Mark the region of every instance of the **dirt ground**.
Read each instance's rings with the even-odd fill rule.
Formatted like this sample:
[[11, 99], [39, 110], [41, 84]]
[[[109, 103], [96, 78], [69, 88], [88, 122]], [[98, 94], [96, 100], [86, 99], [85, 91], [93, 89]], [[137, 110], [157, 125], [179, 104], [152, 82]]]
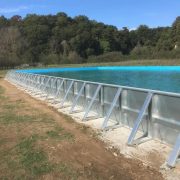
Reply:
[[[157, 169], [144, 165], [139, 160], [129, 159], [118, 153], [118, 156], [114, 155], [115, 150], [107, 150], [106, 145], [98, 139], [98, 135], [91, 129], [75, 122], [70, 118], [58, 112], [54, 109], [48, 106], [43, 102], [34, 99], [16, 88], [16, 87], [1, 79], [0, 81], [0, 85], [4, 90], [0, 105], [0, 114], [2, 115], [9, 110], [9, 114], [14, 111], [14, 116], [18, 115], [18, 122], [14, 121], [9, 118], [2, 118], [0, 115], [0, 157], [6, 156], [14, 161], [15, 158], [19, 168], [17, 170], [17, 165], [12, 168], [12, 163], [5, 165], [6, 159], [2, 158], [0, 161], [0, 179], [18, 179], [18, 177], [26, 179], [87, 179], [94, 180], [92, 179], [127, 180], [134, 180], [138, 179], [145, 180], [158, 180], [163, 179], [162, 175]], [[53, 164], [51, 170], [42, 171], [36, 174], [31, 172], [31, 163], [23, 161], [24, 155], [24, 151], [9, 151], [13, 148], [16, 147], [24, 138], [35, 137], [34, 135], [39, 136], [33, 148], [42, 150], [41, 151], [48, 156], [46, 162]], [[38, 158], [35, 158], [35, 163], [32, 165], [38, 164]], [[23, 116], [24, 120], [21, 120], [20, 116]], [[6, 119], [10, 123], [5, 122]], [[24, 175], [29, 173], [29, 175], [25, 176]], [[3, 124], [1, 121], [3, 119]]]

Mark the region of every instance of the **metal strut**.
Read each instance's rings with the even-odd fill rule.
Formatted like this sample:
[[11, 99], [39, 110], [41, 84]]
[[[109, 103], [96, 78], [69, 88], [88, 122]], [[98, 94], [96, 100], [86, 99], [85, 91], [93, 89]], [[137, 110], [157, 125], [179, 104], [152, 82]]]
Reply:
[[96, 98], [102, 86], [103, 85], [99, 84], [92, 99], [91, 100], [89, 106], [88, 106], [83, 118], [82, 119], [84, 122], [85, 120], [86, 119], [91, 108], [94, 102], [94, 101]]
[[[34, 92], [37, 90], [33, 88], [34, 89], [33, 92], [37, 94], [35, 95], [40, 95], [38, 94], [43, 95], [41, 94], [46, 92], [45, 91], [50, 79], [50, 77], [46, 80], [48, 81], [44, 83], [44, 81], [46, 77], [44, 77], [44, 78], [41, 82], [39, 87], [38, 88], [37, 92]], [[34, 77], [34, 79], [35, 79], [35, 78]], [[32, 85], [31, 84], [31, 86], [32, 86]]]
[[78, 100], [82, 94], [85, 87], [86, 83], [84, 82], [78, 94], [74, 100], [72, 104], [72, 106], [70, 110], [70, 113], [73, 113], [75, 107], [78, 101]]
[[175, 167], [176, 162], [180, 154], [180, 133], [177, 138], [176, 142], [172, 151], [170, 154], [169, 159], [167, 161], [167, 165], [170, 167]]
[[147, 109], [148, 108], [153, 96], [153, 93], [151, 92], [149, 92], [140, 111], [138, 117], [135, 122], [134, 126], [128, 139], [128, 140], [127, 144], [129, 145], [133, 145], [133, 143], [135, 136], [142, 121], [144, 116]]
[[47, 81], [44, 85], [44, 89], [43, 87], [42, 92], [44, 92], [45, 94], [46, 90], [46, 89], [50, 80], [51, 80], [51, 76], [50, 79], [49, 77]]
[[112, 102], [109, 110], [107, 113], [107, 115], [104, 120], [103, 122], [102, 129], [104, 130], [107, 126], [107, 124], [111, 115], [114, 108], [117, 102], [122, 91], [122, 88], [118, 88], [118, 89]]
[[52, 94], [55, 88], [54, 87], [58, 79], [55, 77], [53, 82], [52, 85], [51, 89], [49, 93], [50, 94]]
[[60, 90], [65, 80], [63, 78], [61, 82], [61, 83], [58, 89], [57, 90], [55, 97], [54, 95], [54, 99], [53, 103], [55, 103], [56, 99], [58, 96], [60, 92]]
[[60, 105], [60, 107], [63, 107], [64, 103], [65, 102], [68, 95], [74, 83], [74, 79], [70, 84], [64, 97]]
[[45, 78], [44, 76], [40, 76], [39, 80], [38, 78], [37, 81], [37, 86], [34, 90], [33, 89], [34, 93], [41, 94], [42, 92], [41, 91], [41, 87], [43, 87], [44, 83], [43, 82]]

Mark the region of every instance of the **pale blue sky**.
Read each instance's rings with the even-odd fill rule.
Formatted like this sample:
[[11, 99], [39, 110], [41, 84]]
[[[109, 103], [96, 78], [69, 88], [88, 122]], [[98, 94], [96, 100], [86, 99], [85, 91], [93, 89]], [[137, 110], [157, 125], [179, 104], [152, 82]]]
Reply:
[[119, 28], [121, 28], [125, 26], [131, 29], [137, 27], [141, 24], [145, 24], [151, 27], [164, 26], [170, 26], [177, 16], [180, 16], [180, 0], [127, 0], [0, 0], [0, 15], [3, 15], [7, 17], [11, 17], [13, 15], [18, 14], [24, 17], [27, 14], [33, 13], [40, 14], [55, 14], [58, 12], [64, 12], [73, 17], [79, 15], [85, 15], [92, 19], [116, 26]]

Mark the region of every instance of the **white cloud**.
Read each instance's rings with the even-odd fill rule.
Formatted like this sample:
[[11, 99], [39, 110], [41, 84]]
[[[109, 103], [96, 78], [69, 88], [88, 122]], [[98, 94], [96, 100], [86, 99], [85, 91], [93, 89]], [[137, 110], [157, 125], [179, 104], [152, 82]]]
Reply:
[[28, 7], [26, 6], [19, 6], [21, 7], [11, 8], [0, 8], [0, 13], [2, 13], [6, 14], [11, 13], [20, 12], [20, 11], [28, 9]]
[[137, 30], [137, 27], [133, 27], [128, 30], [130, 31]]

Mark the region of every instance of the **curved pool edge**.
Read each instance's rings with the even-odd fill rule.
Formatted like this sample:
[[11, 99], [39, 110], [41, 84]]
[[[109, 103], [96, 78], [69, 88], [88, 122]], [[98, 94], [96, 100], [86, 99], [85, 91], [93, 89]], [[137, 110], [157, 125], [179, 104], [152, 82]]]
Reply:
[[[46, 74], [47, 73], [56, 72], [54, 73], [63, 72], [69, 72], [88, 71], [100, 71], [107, 70], [114, 71], [112, 70], [131, 71], [140, 71], [159, 72], [171, 72], [171, 71], [180, 73], [180, 66], [98, 66], [94, 67], [69, 67], [55, 68], [37, 69], [29, 69], [15, 70], [15, 72], [33, 74], [39, 74], [43, 75], [44, 74], [47, 76], [52, 77], [56, 77]], [[170, 94], [174, 96], [179, 96], [180, 94], [179, 92], [163, 90], [161, 90], [150, 88], [131, 86], [117, 84], [111, 83], [102, 82], [98, 81], [85, 80], [73, 78], [63, 77], [59, 77], [61, 78], [73, 80], [77, 81], [81, 81], [98, 84], [105, 84], [109, 86], [119, 87], [118, 86], [125, 88], [131, 89], [135, 89], [134, 90], [149, 92], [149, 91], [153, 92], [157, 92], [159, 94]]]
[[14, 70], [18, 72], [31, 73], [40, 73], [57, 72], [62, 72], [69, 71], [67, 72], [76, 71], [86, 71], [103, 70], [115, 70], [130, 71], [150, 71], [176, 71], [180, 72], [180, 66], [93, 66], [91, 67], [61, 67], [55, 68], [37, 69], [30, 69], [16, 70]]
[[[114, 87], [116, 88], [121, 87], [121, 88], [130, 90], [134, 91], [138, 91], [145, 92], [145, 93], [152, 92], [152, 93], [162, 95], [176, 97], [180, 97], [180, 93], [175, 92], [163, 91], [152, 89], [145, 88], [141, 88], [130, 86], [125, 86], [114, 84], [99, 82], [91, 81], [76, 79], [62, 77], [58, 77], [54, 76], [33, 73], [30, 72], [27, 74], [32, 75], [39, 75], [50, 78], [58, 78], [72, 81], [79, 82], [83, 82], [91, 84], [97, 84], [95, 85], [100, 84], [106, 86]], [[26, 74], [27, 72], [23, 71], [25, 72], [14, 71], [18, 73]]]

